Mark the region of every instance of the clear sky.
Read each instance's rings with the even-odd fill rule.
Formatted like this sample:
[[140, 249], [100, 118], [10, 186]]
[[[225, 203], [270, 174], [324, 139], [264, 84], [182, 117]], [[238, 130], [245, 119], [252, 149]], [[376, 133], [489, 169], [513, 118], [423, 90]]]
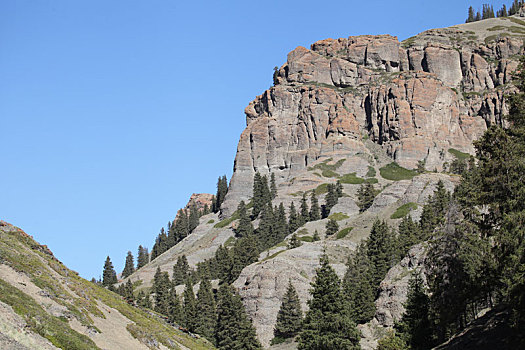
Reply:
[[[87, 278], [100, 277], [105, 257], [110, 255], [118, 273], [122, 270], [126, 253], [130, 249], [135, 256], [139, 243], [151, 248], [157, 234], [186, 202], [193, 191], [214, 193], [217, 176], [225, 174], [231, 176], [238, 138], [245, 126], [244, 107], [271, 85], [273, 68], [285, 63], [287, 53], [299, 45], [307, 47], [316, 40], [364, 34], [393, 34], [402, 40], [427, 29], [464, 23], [469, 5], [479, 9], [484, 1], [443, 0], [439, 1], [282, 1], [223, 1], [127, 0], [123, 1], [67, 0], [2, 0], [0, 5], [0, 218], [22, 228], [42, 244], [47, 244], [61, 261]], [[494, 1], [494, 10], [500, 9], [502, 1]]]

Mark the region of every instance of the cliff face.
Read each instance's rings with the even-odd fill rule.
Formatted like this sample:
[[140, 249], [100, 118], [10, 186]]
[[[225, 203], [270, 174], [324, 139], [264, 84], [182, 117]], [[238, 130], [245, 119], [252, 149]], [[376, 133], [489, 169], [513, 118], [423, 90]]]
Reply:
[[516, 56], [523, 53], [523, 38], [502, 36], [507, 25], [513, 28], [513, 21], [494, 18], [480, 27], [479, 23], [427, 31], [402, 43], [391, 35], [367, 36], [320, 40], [309, 48], [299, 47], [288, 54], [287, 62], [274, 74], [275, 85], [251, 102], [245, 111], [247, 126], [240, 138], [230, 190], [223, 206], [223, 214], [231, 215], [240, 199], [248, 200], [251, 195], [251, 186], [254, 173], [258, 171], [264, 174], [274, 173], [281, 184], [298, 175], [322, 157], [354, 153], [363, 147], [363, 141], [369, 139], [380, 146], [390, 158], [405, 167], [414, 168], [421, 159], [428, 170], [442, 170], [444, 163], [452, 160], [446, 151], [451, 148], [470, 153], [474, 152], [472, 141], [478, 138], [491, 123], [500, 123], [506, 108], [503, 97], [508, 88], [512, 72], [517, 66]]

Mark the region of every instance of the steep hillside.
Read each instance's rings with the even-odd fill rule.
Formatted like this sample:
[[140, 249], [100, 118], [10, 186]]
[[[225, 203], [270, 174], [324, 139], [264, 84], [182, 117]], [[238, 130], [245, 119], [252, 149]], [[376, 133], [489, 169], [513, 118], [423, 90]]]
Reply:
[[212, 349], [213, 347], [205, 340], [192, 337], [175, 329], [154, 313], [130, 306], [118, 295], [80, 277], [57, 260], [48, 248], [39, 244], [23, 231], [0, 220], [0, 349], [7, 349], [149, 349]]
[[[316, 193], [321, 204], [325, 199], [328, 184], [343, 183], [342, 196], [329, 213], [337, 221], [340, 229], [337, 235], [325, 236], [328, 218], [308, 222], [294, 232], [304, 244], [291, 250], [286, 246], [291, 237], [260, 254], [258, 261], [244, 268], [234, 283], [255, 326], [261, 343], [269, 347], [279, 307], [289, 280], [293, 283], [299, 295], [303, 310], [307, 308], [308, 293], [321, 253], [325, 250], [340, 277], [344, 274], [346, 259], [359, 243], [369, 235], [373, 220], [383, 219], [395, 227], [405, 212], [418, 219], [423, 206], [441, 181], [450, 192], [460, 179], [452, 166], [474, 154], [473, 141], [479, 138], [491, 124], [500, 124], [507, 108], [504, 96], [515, 88], [509, 83], [524, 51], [525, 22], [516, 16], [487, 20], [427, 31], [401, 42], [389, 35], [352, 37], [317, 41], [308, 49], [300, 47], [288, 54], [287, 62], [274, 73], [274, 86], [252, 101], [245, 110], [247, 126], [240, 138], [230, 186], [220, 213], [201, 217], [199, 225], [190, 236], [129, 277], [134, 283], [140, 279], [147, 288], [157, 267], [169, 273], [179, 256], [187, 255], [190, 267], [212, 257], [220, 245], [234, 245], [234, 229], [238, 224], [236, 209], [240, 201], [251, 202], [255, 173], [275, 177], [278, 193], [272, 204], [283, 203], [287, 209], [293, 202], [298, 209], [303, 194]], [[363, 334], [362, 348], [375, 347], [377, 339], [402, 315], [410, 271], [420, 268], [425, 249], [419, 246], [389, 272], [381, 285], [374, 320], [360, 327]], [[368, 209], [360, 212], [356, 194], [364, 182], [371, 182], [380, 192]], [[320, 237], [320, 241], [312, 241], [316, 230]]]

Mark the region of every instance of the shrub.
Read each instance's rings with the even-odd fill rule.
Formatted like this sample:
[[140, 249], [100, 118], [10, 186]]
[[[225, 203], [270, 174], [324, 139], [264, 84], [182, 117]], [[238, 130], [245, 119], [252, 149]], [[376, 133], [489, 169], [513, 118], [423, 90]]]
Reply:
[[381, 168], [380, 169], [380, 174], [384, 179], [395, 181], [412, 179], [417, 173], [416, 171], [407, 169], [402, 167], [395, 162], [393, 162]]
[[413, 210], [417, 209], [418, 205], [418, 204], [413, 202], [409, 202], [409, 203], [404, 204], [397, 208], [397, 210], [392, 214], [390, 218], [393, 219], [397, 219], [405, 217], [411, 210]]
[[341, 239], [347, 236], [353, 229], [353, 227], [348, 227], [339, 231], [336, 236], [336, 239]]

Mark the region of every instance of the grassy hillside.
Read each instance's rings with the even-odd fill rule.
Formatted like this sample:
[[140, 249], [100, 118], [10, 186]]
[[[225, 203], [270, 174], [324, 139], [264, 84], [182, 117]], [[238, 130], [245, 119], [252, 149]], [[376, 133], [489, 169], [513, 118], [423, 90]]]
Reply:
[[56, 347], [64, 349], [97, 349], [107, 340], [115, 341], [116, 329], [104, 326], [109, 322], [102, 322], [113, 312], [112, 318], [119, 313], [123, 316], [125, 321], [119, 326], [126, 327], [131, 339], [137, 343], [122, 344], [122, 346], [144, 347], [155, 349], [162, 345], [170, 349], [179, 349], [184, 347], [192, 349], [213, 349], [207, 340], [194, 338], [170, 326], [150, 310], [142, 310], [126, 303], [120, 296], [82, 278], [75, 272], [70, 270], [54, 257], [47, 247], [40, 245], [22, 230], [0, 221], [0, 301], [10, 306], [14, 312], [25, 320], [26, 328], [46, 339]]

